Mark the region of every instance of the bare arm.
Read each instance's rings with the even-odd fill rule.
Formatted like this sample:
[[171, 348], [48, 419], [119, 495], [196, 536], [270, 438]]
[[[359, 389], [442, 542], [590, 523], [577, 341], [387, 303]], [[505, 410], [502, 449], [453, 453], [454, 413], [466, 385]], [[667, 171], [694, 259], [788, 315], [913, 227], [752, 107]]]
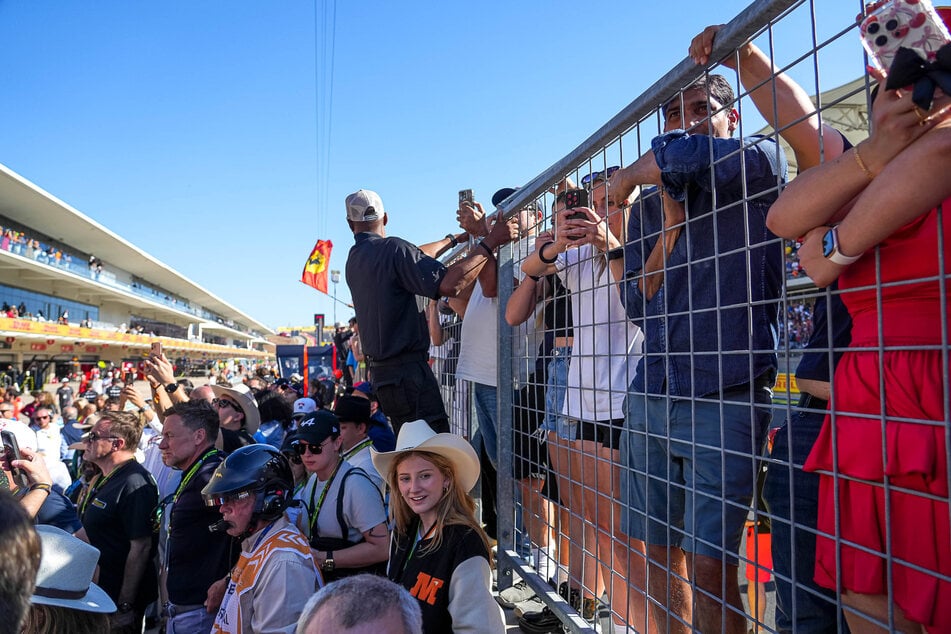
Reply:
[[[830, 126], [821, 126], [821, 146], [820, 141], [820, 121], [814, 105], [805, 90], [786, 74], [778, 73], [771, 59], [753, 43], [745, 43], [736, 53], [723, 60], [724, 66], [738, 71], [740, 82], [749, 93], [754, 105], [766, 120], [794, 150], [799, 172], [819, 164], [823, 153], [826, 161], [839, 156], [843, 149], [842, 137]], [[714, 25], [708, 27], [693, 39], [689, 48], [689, 54], [698, 65], [707, 65], [717, 31], [724, 25]]]
[[[439, 240], [421, 245], [418, 248], [426, 255], [435, 258], [437, 258], [461, 242], [464, 242], [468, 237], [466, 234], [462, 233], [457, 235], [449, 234], [445, 237]], [[450, 239], [450, 236], [455, 239]]]
[[[878, 244], [906, 224], [929, 211], [951, 195], [951, 179], [946, 177], [951, 171], [951, 119], [947, 115], [943, 122], [911, 145], [885, 166], [881, 173], [856, 200], [855, 204], [839, 226], [838, 233], [842, 253], [849, 255], [861, 254]], [[800, 259], [806, 271], [819, 287], [826, 286], [836, 279], [845, 267], [832, 262], [822, 255], [822, 239], [828, 228], [819, 226], [808, 233], [800, 250]]]
[[432, 345], [439, 346], [444, 343], [444, 335], [439, 318], [438, 305], [438, 300], [432, 300], [427, 306], [427, 323]]
[[31, 517], [35, 518], [43, 504], [49, 496], [49, 489], [52, 485], [52, 480], [45, 463], [44, 459], [28, 448], [24, 447], [20, 449], [21, 460], [12, 461], [11, 466], [21, 469], [26, 475], [30, 485], [40, 485], [37, 489], [27, 491], [19, 501]]
[[812, 229], [841, 219], [850, 213], [852, 200], [882, 179], [876, 178], [896, 156], [935, 126], [939, 116], [922, 126], [909, 93], [882, 89], [874, 102], [872, 135], [849, 152], [804, 172], [788, 184], [776, 202], [771, 206], [767, 219], [767, 226], [780, 237], [797, 238]]
[[498, 247], [515, 239], [518, 234], [517, 218], [513, 217], [505, 222], [499, 222], [495, 224], [489, 234], [482, 242], [488, 249], [478, 245], [470, 250], [469, 254], [462, 260], [450, 266], [439, 287], [439, 294], [448, 297], [456, 297], [474, 283], [482, 269], [491, 259], [494, 265], [494, 257], [490, 257], [490, 250], [494, 251]]
[[[134, 602], [141, 581], [145, 571], [151, 544], [151, 537], [142, 537], [130, 540], [130, 546], [124, 570], [123, 581], [119, 594], [117, 604]], [[121, 625], [126, 617], [130, 623], [134, 613], [130, 612], [125, 614], [118, 613], [112, 617], [114, 625]]]
[[664, 226], [659, 237], [641, 270], [641, 274], [638, 280], [638, 288], [647, 300], [651, 300], [664, 282], [665, 268], [666, 263], [682, 231], [685, 220], [685, 211], [683, 203], [674, 200], [661, 191], [661, 196], [664, 209]]
[[518, 284], [505, 307], [505, 320], [511, 326], [517, 326], [528, 320], [535, 311], [538, 304], [542, 299], [547, 285], [544, 279], [535, 280], [528, 276]]
[[[363, 533], [364, 541], [360, 543], [340, 551], [333, 551], [334, 566], [342, 568], [355, 568], [386, 561], [389, 555], [389, 533], [385, 523], [382, 523]], [[324, 551], [313, 551], [319, 566], [326, 561], [328, 554]]]

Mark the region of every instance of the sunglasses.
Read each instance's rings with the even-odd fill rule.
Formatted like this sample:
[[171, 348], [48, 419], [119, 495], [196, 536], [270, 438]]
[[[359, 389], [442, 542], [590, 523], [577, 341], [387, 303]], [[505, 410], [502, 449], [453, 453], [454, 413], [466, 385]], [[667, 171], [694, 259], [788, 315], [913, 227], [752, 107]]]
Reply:
[[302, 456], [306, 453], [310, 453], [314, 455], [320, 455], [328, 441], [325, 442], [318, 445], [307, 444], [298, 442], [294, 444], [294, 448], [298, 456]]
[[219, 398], [212, 401], [213, 405], [219, 408], [226, 407], [230, 408], [235, 411], [241, 411], [241, 408], [235, 403], [225, 399]]
[[85, 442], [96, 442], [100, 440], [117, 440], [120, 438], [116, 437], [99, 435], [98, 433], [92, 432], [87, 433], [85, 438]]
[[48, 420], [52, 417], [48, 415], [45, 416], [34, 416], [34, 420]]
[[610, 166], [604, 172], [596, 171], [583, 177], [581, 181], [583, 186], [587, 186], [592, 183], [595, 183], [601, 180], [610, 178], [614, 173], [620, 169], [620, 166]]

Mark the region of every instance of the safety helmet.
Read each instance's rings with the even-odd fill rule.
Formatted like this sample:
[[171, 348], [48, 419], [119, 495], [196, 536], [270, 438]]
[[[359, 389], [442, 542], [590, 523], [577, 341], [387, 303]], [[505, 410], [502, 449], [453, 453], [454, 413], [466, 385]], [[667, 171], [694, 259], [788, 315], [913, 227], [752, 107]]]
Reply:
[[252, 519], [272, 520], [279, 518], [290, 503], [294, 487], [292, 471], [286, 458], [273, 446], [261, 444], [253, 444], [236, 449], [218, 466], [209, 482], [202, 490], [202, 496], [208, 506], [217, 507], [226, 502], [255, 495], [256, 499]]

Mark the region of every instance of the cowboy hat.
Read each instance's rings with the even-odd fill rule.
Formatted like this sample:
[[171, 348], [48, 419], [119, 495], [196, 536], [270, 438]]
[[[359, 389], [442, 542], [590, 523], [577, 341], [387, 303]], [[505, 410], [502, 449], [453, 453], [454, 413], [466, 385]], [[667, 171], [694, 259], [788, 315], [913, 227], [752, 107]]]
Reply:
[[244, 422], [244, 426], [247, 432], [252, 435], [257, 431], [260, 425], [260, 415], [257, 403], [249, 387], [243, 384], [238, 384], [233, 387], [227, 387], [215, 384], [210, 386], [215, 398], [219, 398], [223, 395], [227, 395], [239, 405], [245, 416]]
[[371, 447], [370, 451], [373, 464], [379, 473], [389, 480], [390, 471], [398, 456], [409, 451], [417, 451], [437, 454], [450, 461], [455, 476], [466, 493], [474, 487], [479, 478], [480, 472], [479, 459], [471, 445], [460, 436], [449, 433], [435, 433], [426, 421], [418, 420], [412, 422], [404, 423], [400, 429], [395, 450], [390, 452], [378, 452]]
[[115, 604], [105, 591], [91, 581], [100, 556], [99, 550], [58, 528], [47, 525], [41, 525], [36, 528], [41, 540], [41, 562], [31, 603], [62, 607], [82, 611], [100, 613], [112, 613], [116, 611]]

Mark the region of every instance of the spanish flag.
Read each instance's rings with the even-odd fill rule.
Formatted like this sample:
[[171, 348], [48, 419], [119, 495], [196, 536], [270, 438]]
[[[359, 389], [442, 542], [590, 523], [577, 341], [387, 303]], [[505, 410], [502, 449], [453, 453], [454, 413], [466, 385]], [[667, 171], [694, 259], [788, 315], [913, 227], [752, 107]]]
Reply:
[[328, 268], [332, 247], [332, 241], [319, 240], [313, 249], [305, 264], [302, 274], [301, 281], [321, 292], [328, 293]]

